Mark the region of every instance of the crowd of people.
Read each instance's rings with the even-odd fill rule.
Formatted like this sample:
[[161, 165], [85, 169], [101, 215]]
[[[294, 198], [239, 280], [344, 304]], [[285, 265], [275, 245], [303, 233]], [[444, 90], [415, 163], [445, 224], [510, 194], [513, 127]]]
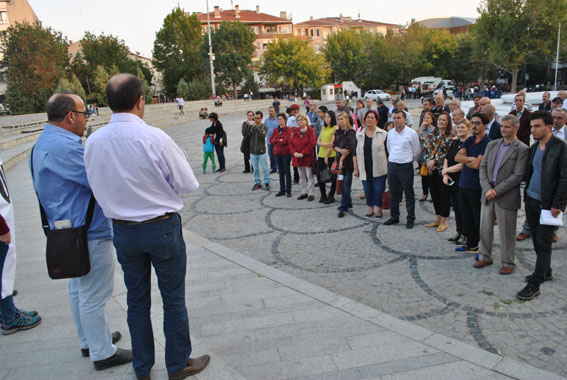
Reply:
[[[556, 218], [565, 207], [567, 198], [566, 110], [562, 104], [551, 109], [552, 103], [545, 94], [540, 110], [532, 112], [526, 107], [525, 92], [517, 94], [510, 114], [499, 118], [488, 97], [474, 97], [474, 107], [465, 115], [457, 98], [448, 100], [441, 94], [425, 99], [418, 126], [412, 126], [411, 116], [402, 100], [394, 97], [389, 108], [380, 101], [375, 105], [371, 99], [357, 102], [356, 109], [346, 106], [344, 99], [337, 99], [335, 111], [310, 100], [308, 113], [301, 113], [298, 104], [291, 105], [286, 112], [278, 112], [272, 105], [265, 120], [262, 111], [249, 111], [243, 124], [241, 150], [244, 155], [245, 173], [252, 171], [254, 176], [253, 190], [270, 190], [270, 173], [279, 174], [279, 189], [275, 197], [292, 197], [292, 185], [299, 184], [298, 200], [315, 201], [315, 186], [320, 190], [319, 202], [325, 204], [338, 203], [338, 218], [344, 218], [353, 207], [351, 192], [353, 178], [361, 179], [367, 206], [366, 218], [377, 219], [384, 217], [383, 202], [388, 201], [390, 209], [389, 216], [383, 224], [387, 226], [400, 223], [400, 204], [404, 199], [407, 213], [405, 228], [412, 229], [415, 224], [414, 176], [421, 176], [423, 195], [418, 201], [426, 201], [430, 195], [436, 217], [425, 225], [441, 233], [448, 229], [447, 221], [453, 209], [456, 231], [448, 240], [457, 244], [456, 252], [475, 254], [474, 268], [482, 268], [493, 264], [492, 248], [494, 225], [498, 226], [501, 244], [501, 266], [498, 272], [503, 275], [511, 274], [515, 266], [515, 242], [532, 236], [537, 259], [535, 272], [526, 278], [527, 284], [517, 295], [518, 299], [529, 300], [536, 296], [542, 283], [552, 278], [550, 265], [551, 243], [557, 241], [556, 228], [540, 223], [537, 209], [547, 209]], [[525, 188], [526, 220], [522, 233], [516, 237], [517, 213], [521, 206], [521, 186]], [[530, 135], [536, 142], [529, 149]]]

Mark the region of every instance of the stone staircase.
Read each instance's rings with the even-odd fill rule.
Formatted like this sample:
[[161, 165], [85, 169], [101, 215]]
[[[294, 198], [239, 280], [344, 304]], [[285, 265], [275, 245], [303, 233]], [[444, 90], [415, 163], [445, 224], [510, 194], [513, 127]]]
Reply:
[[[264, 112], [272, 104], [272, 99], [246, 101], [242, 100], [224, 101], [223, 106], [215, 107], [210, 100], [194, 101], [186, 101], [184, 108], [185, 115], [179, 115], [176, 103], [170, 103], [146, 105], [144, 119], [148, 125], [160, 128], [192, 122], [199, 119], [198, 113], [201, 107], [207, 107], [209, 112], [215, 112], [220, 116], [240, 113], [244, 118], [247, 110], [260, 110]], [[29, 156], [30, 151], [42, 131], [47, 118], [46, 113], [0, 117], [0, 154], [5, 170], [8, 170]], [[112, 114], [109, 108], [99, 108], [99, 114], [91, 117], [87, 125], [87, 135], [108, 123]], [[287, 101], [281, 101], [281, 111], [292, 103]]]

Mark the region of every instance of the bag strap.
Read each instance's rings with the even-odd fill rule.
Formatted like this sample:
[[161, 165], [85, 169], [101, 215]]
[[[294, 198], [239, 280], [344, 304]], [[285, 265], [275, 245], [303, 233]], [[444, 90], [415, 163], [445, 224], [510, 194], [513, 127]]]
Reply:
[[[87, 210], [85, 226], [88, 229], [90, 226], [94, 213], [95, 200], [94, 195], [91, 190], [91, 195], [89, 203]], [[50, 229], [49, 222], [48, 222], [45, 210], [42, 205], [37, 191], [35, 191], [38, 202], [39, 203], [42, 225], [45, 235]], [[34, 180], [33, 159], [33, 155], [35, 147], [34, 145], [31, 151], [30, 164], [32, 180], [33, 182]]]

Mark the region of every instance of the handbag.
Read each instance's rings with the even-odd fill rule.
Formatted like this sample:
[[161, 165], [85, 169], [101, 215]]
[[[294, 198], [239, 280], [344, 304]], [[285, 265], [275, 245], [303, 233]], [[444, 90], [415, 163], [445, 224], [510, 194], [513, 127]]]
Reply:
[[382, 193], [382, 209], [387, 210], [391, 209], [390, 208], [390, 191], [388, 190]]
[[320, 183], [328, 183], [332, 182], [332, 175], [331, 170], [327, 167], [325, 167], [325, 168], [319, 171], [319, 179]]
[[[48, 272], [51, 279], [62, 279], [80, 277], [89, 273], [90, 269], [90, 264], [87, 233], [93, 218], [95, 202], [94, 194], [92, 192], [87, 210], [85, 226], [73, 228], [66, 228], [51, 230], [47, 218], [45, 211], [36, 192], [40, 209], [42, 227], [47, 238], [46, 247], [46, 260]], [[31, 154], [31, 171], [33, 180], [33, 148]]]
[[249, 152], [249, 136], [244, 136], [242, 139], [241, 143], [240, 148], [241, 153], [245, 153]]

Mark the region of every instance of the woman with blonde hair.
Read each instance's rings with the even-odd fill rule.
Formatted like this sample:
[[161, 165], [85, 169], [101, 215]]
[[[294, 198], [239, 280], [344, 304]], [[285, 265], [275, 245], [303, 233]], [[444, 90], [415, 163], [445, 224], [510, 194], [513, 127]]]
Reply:
[[304, 113], [296, 115], [297, 128], [293, 128], [289, 146], [292, 157], [292, 162], [293, 166], [298, 168], [301, 191], [301, 195], [296, 199], [301, 200], [307, 198], [309, 202], [314, 200], [314, 179], [312, 170], [312, 166], [314, 158], [315, 136], [314, 130], [308, 125], [309, 119]]
[[463, 227], [464, 221], [462, 220], [461, 207], [459, 200], [458, 186], [460, 175], [464, 165], [455, 161], [456, 155], [463, 145], [466, 140], [470, 137], [471, 125], [467, 119], [464, 119], [456, 124], [456, 133], [457, 137], [451, 144], [446, 154], [442, 170], [443, 182], [447, 189], [450, 204], [454, 211], [456, 224], [456, 234], [452, 237], [448, 239], [456, 244], [466, 244], [459, 241], [463, 235], [464, 230]]
[[[338, 217], [341, 218], [345, 216], [348, 210], [352, 208], [352, 201], [350, 191], [352, 183], [352, 179], [354, 170], [353, 153], [355, 149], [356, 139], [356, 133], [350, 123], [348, 114], [342, 111], [337, 116], [338, 127], [335, 132], [332, 141], [333, 149], [336, 153], [336, 157], [337, 167], [343, 176], [341, 204], [338, 209], [339, 211]], [[327, 162], [331, 150], [327, 150], [325, 159]]]

